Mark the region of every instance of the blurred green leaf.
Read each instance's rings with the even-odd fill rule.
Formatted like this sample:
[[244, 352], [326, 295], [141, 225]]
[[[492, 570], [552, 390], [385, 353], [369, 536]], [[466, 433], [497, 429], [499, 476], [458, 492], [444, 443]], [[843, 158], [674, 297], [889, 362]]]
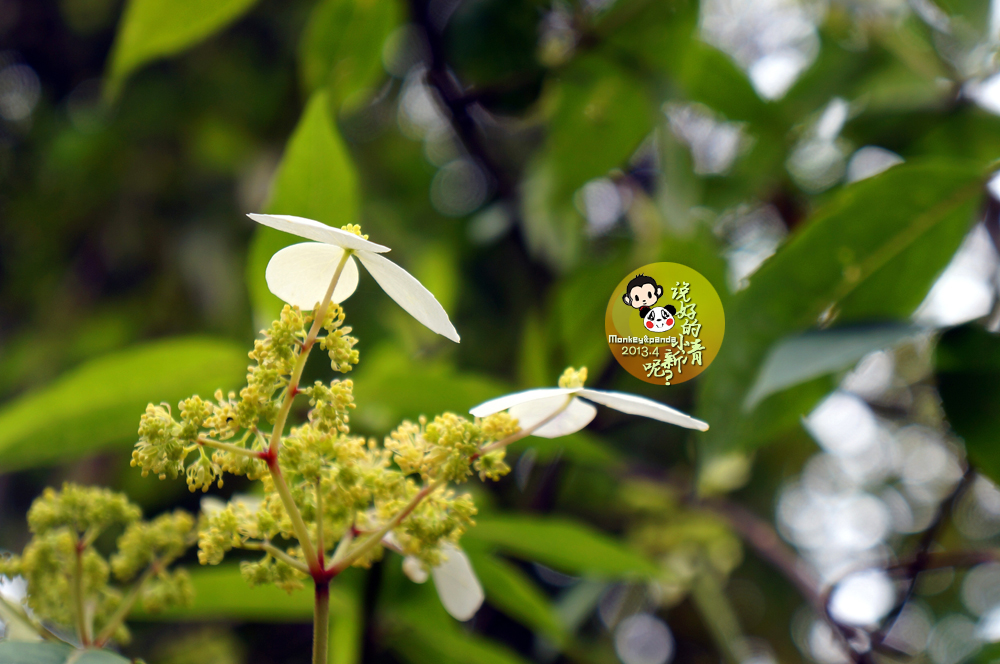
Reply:
[[477, 525], [466, 534], [467, 538], [494, 545], [502, 551], [524, 559], [537, 562], [569, 574], [615, 578], [639, 576], [658, 576], [662, 572], [655, 564], [623, 545], [612, 537], [583, 523], [550, 517], [508, 515], [484, 517], [477, 521]]
[[608, 300], [601, 296], [606, 293], [610, 299], [612, 290], [635, 264], [622, 254], [600, 262], [589, 261], [559, 283], [554, 294], [556, 304], [550, 315], [555, 316], [561, 335], [561, 344], [566, 364], [574, 366], [586, 366], [593, 377], [599, 376], [611, 358], [608, 348], [605, 326], [605, 315]]
[[563, 71], [557, 85], [551, 90], [548, 102], [555, 105], [551, 123], [551, 131], [545, 150], [554, 167], [554, 200], [560, 203], [569, 199], [578, 188], [591, 179], [605, 175], [610, 169], [626, 165], [627, 160], [653, 128], [654, 109], [640, 82], [626, 71], [596, 57], [580, 57]]
[[421, 414], [431, 418], [446, 411], [450, 411], [468, 416], [468, 410], [474, 406], [509, 391], [507, 386], [492, 378], [476, 374], [459, 372], [447, 363], [438, 361], [420, 361], [391, 346], [385, 345], [362, 355], [363, 361], [350, 377], [354, 380], [354, 395], [359, 406], [352, 418], [371, 430], [384, 432], [395, 426], [403, 419], [416, 420]]
[[[275, 178], [267, 213], [301, 216], [337, 227], [357, 222], [359, 210], [356, 172], [348, 152], [331, 117], [329, 94], [324, 90], [320, 90], [312, 95], [293, 134], [289, 140], [280, 166]], [[247, 264], [247, 281], [255, 314], [261, 325], [277, 317], [282, 305], [281, 301], [268, 290], [265, 279], [266, 266], [273, 254], [283, 248], [306, 239], [261, 226], [254, 232]]]
[[[313, 611], [313, 594], [309, 587], [290, 594], [269, 584], [251, 588], [242, 577], [238, 564], [224, 564], [216, 566], [202, 566], [190, 569], [191, 580], [195, 593], [194, 603], [188, 607], [177, 607], [150, 615], [138, 609], [131, 614], [130, 620], [160, 621], [239, 620], [266, 622], [283, 622], [310, 621]], [[337, 583], [331, 585], [331, 608], [337, 605]]]
[[351, 106], [367, 100], [356, 98], [359, 94], [372, 89], [384, 75], [382, 64], [383, 45], [390, 32], [399, 25], [402, 17], [402, 9], [396, 0], [322, 0], [312, 11], [305, 31], [299, 43], [299, 56], [301, 77], [307, 91], [326, 87], [334, 109], [340, 109], [344, 102]]
[[752, 410], [760, 401], [774, 393], [813, 379], [851, 366], [870, 352], [892, 346], [920, 333], [922, 328], [905, 324], [891, 325], [862, 326], [813, 331], [784, 339], [772, 346], [744, 403], [744, 411]]
[[496, 556], [469, 549], [467, 551], [476, 573], [484, 588], [488, 601], [508, 615], [535, 631], [544, 634], [558, 644], [563, 644], [567, 636], [549, 600], [533, 581], [516, 566]]
[[7, 664], [127, 664], [131, 661], [111, 651], [99, 650], [88, 650], [84, 651], [62, 644], [47, 642], [30, 643], [26, 642], [0, 641], [0, 662]]
[[389, 613], [390, 630], [388, 642], [391, 648], [405, 660], [413, 664], [425, 664], [429, 662], [444, 664], [527, 664], [526, 660], [504, 646], [460, 629], [454, 620], [442, 619], [443, 610], [432, 590], [421, 594], [425, 600], [422, 604], [411, 600], [407, 605], [393, 610]]
[[0, 410], [0, 468], [7, 470], [63, 462], [113, 446], [130, 446], [135, 442], [139, 419], [149, 402], [167, 402], [172, 404], [195, 393], [208, 397], [217, 389], [231, 389], [239, 385], [245, 375], [247, 363], [246, 351], [240, 344], [209, 338], [192, 337], [163, 340], [133, 347], [90, 361], [67, 373], [48, 386], [7, 403]]
[[621, 466], [623, 462], [621, 455], [614, 449], [606, 445], [596, 436], [585, 431], [580, 431], [570, 435], [552, 439], [534, 436], [530, 436], [514, 443], [510, 447], [511, 451], [523, 453], [532, 450], [537, 453], [536, 461], [545, 463], [560, 458], [565, 458], [579, 464], [608, 471]]
[[1000, 411], [997, 406], [1000, 401], [1000, 336], [989, 332], [977, 325], [969, 324], [946, 331], [939, 340], [936, 351], [936, 368], [938, 389], [946, 416], [953, 430], [964, 439], [969, 460], [975, 468], [1000, 484]]
[[115, 94], [130, 73], [152, 60], [178, 53], [217, 32], [246, 12], [255, 4], [257, 0], [128, 0], [112, 51], [108, 83], [110, 93]]
[[698, 438], [706, 455], [703, 462], [717, 454], [761, 444], [804, 412], [809, 405], [801, 396], [820, 397], [811, 390], [797, 392], [784, 404], [781, 394], [766, 400], [747, 417], [732, 406], [743, 404], [769, 348], [779, 338], [811, 328], [823, 319], [841, 322], [901, 320], [909, 316], [925, 296], [932, 282], [952, 257], [974, 220], [974, 210], [982, 194], [982, 172], [964, 163], [934, 160], [915, 160], [874, 177], [842, 188], [750, 279], [749, 287], [733, 296], [726, 311], [727, 333], [720, 352], [701, 384], [698, 416], [711, 424], [711, 429]]

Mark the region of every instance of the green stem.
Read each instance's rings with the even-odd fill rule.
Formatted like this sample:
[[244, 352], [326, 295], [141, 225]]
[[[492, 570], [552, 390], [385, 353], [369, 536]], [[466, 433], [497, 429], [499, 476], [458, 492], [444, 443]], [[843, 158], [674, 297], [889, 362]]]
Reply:
[[270, 441], [269, 450], [271, 454], [276, 454], [281, 436], [293, 401], [297, 393], [300, 379], [309, 355], [320, 330], [336, 286], [348, 259], [353, 252], [345, 249], [341, 260], [336, 269], [324, 298], [314, 312], [314, 320], [301, 349], [292, 372], [282, 405], [277, 416]]
[[281, 472], [278, 460], [280, 443], [291, 406], [298, 391], [298, 385], [305, 365], [312, 347], [320, 330], [336, 286], [352, 251], [345, 249], [342, 258], [335, 271], [323, 300], [314, 312], [314, 320], [297, 358], [283, 401], [275, 422], [268, 448], [267, 464], [277, 491], [290, 518], [296, 536], [302, 548], [309, 570], [314, 574], [322, 573], [322, 569], [307, 528], [299, 510], [293, 499]]
[[552, 421], [566, 410], [574, 398], [575, 394], [569, 394], [564, 404], [550, 415], [544, 419], [527, 429], [523, 429], [505, 438], [487, 445], [480, 449], [478, 456], [480, 456], [509, 445], [532, 434], [535, 431]]
[[202, 446], [252, 457], [259, 458], [259, 453], [236, 445], [213, 440], [203, 437], [199, 437], [197, 441], [198, 445]]
[[86, 614], [83, 590], [83, 559], [84, 543], [81, 538], [76, 543], [75, 562], [72, 579], [71, 589], [77, 635], [80, 643], [87, 648], [91, 644], [90, 633]]
[[317, 546], [319, 565], [321, 568], [325, 567], [325, 542], [323, 526], [323, 508], [321, 486], [321, 479], [317, 477], [316, 484], [316, 496], [315, 500], [317, 540]]
[[422, 488], [405, 507], [381, 528], [375, 531], [353, 550], [348, 553], [339, 560], [328, 570], [334, 575], [338, 574], [362, 556], [381, 543], [382, 538], [390, 531], [399, 525], [419, 504], [425, 498], [446, 483], [444, 480], [438, 480]]
[[309, 568], [303, 563], [266, 540], [262, 542], [245, 542], [238, 547], [246, 550], [265, 551], [273, 557], [306, 574], [310, 573]]
[[328, 652], [329, 626], [329, 580], [315, 583], [314, 635], [313, 648], [313, 664], [327, 664], [329, 656]]
[[276, 489], [291, 520], [294, 532], [302, 548], [310, 573], [321, 572], [315, 548], [309, 535], [308, 529], [299, 510], [296, 505], [281, 471], [275, 458], [273, 462], [269, 461], [268, 467]]
[[143, 586], [151, 577], [162, 569], [160, 561], [154, 560], [153, 562], [133, 585], [127, 595], [120, 604], [101, 630], [94, 639], [94, 646], [101, 649], [113, 636], [115, 632], [131, 611], [139, 597]]

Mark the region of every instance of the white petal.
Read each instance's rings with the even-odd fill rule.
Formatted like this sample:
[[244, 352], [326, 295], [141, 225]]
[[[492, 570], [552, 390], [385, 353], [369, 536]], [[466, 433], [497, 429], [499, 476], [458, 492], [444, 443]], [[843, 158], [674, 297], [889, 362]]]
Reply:
[[628, 414], [642, 416], [688, 428], [704, 431], [710, 428], [708, 424], [658, 402], [642, 397], [626, 393], [600, 390], [581, 389], [579, 396]]
[[470, 414], [477, 417], [484, 417], [502, 411], [519, 404], [541, 399], [578, 392], [580, 388], [539, 388], [506, 395], [481, 403], [469, 410]]
[[445, 544], [443, 548], [447, 559], [439, 565], [433, 568], [431, 572], [441, 602], [450, 615], [459, 620], [466, 621], [473, 617], [483, 603], [484, 592], [467, 556], [462, 550], [450, 544]]
[[419, 559], [413, 556], [406, 556], [403, 561], [402, 568], [406, 576], [412, 581], [418, 584], [424, 584], [428, 578], [428, 572]]
[[562, 394], [548, 398], [519, 404], [509, 409], [510, 415], [518, 420], [521, 429], [528, 429], [550, 417], [564, 405], [567, 398], [572, 398], [569, 406], [550, 421], [532, 432], [532, 435], [548, 438], [556, 438], [574, 433], [586, 427], [594, 418], [597, 412], [595, 407], [574, 397], [569, 397]]
[[[275, 253], [267, 265], [265, 276], [269, 290], [284, 301], [305, 310], [310, 310], [324, 298], [330, 283], [345, 250], [333, 245], [314, 242], [308, 242], [289, 246]], [[355, 292], [359, 279], [358, 270], [353, 258], [349, 257], [335, 289], [332, 300], [338, 304]]]
[[415, 278], [402, 268], [380, 255], [360, 250], [356, 255], [386, 293], [414, 318], [433, 331], [457, 343], [461, 339], [443, 308], [433, 295]]
[[351, 249], [383, 253], [391, 250], [387, 247], [374, 243], [352, 233], [335, 228], [314, 220], [301, 217], [286, 215], [252, 214], [246, 215], [256, 222], [274, 229], [316, 241]]

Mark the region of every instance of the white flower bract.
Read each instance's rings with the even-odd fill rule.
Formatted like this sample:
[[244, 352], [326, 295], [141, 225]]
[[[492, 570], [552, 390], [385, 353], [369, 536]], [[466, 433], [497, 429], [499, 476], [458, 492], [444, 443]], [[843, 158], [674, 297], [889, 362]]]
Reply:
[[[309, 309], [322, 300], [345, 251], [352, 252], [384, 291], [415, 319], [433, 331], [459, 343], [460, 337], [440, 303], [420, 282], [402, 268], [379, 254], [390, 251], [388, 247], [371, 242], [357, 235], [306, 218], [284, 215], [248, 214], [250, 218], [260, 224], [314, 241], [290, 246], [278, 251], [270, 260], [265, 275], [269, 290], [283, 301], [303, 309]], [[332, 302], [342, 302], [354, 292], [358, 282], [358, 269], [352, 257], [348, 257], [332, 298]]]
[[626, 393], [577, 387], [573, 388], [542, 388], [506, 395], [483, 403], [468, 411], [475, 417], [485, 417], [504, 410], [509, 410], [510, 415], [517, 419], [522, 429], [530, 429], [547, 420], [543, 425], [532, 431], [532, 435], [549, 438], [561, 437], [579, 431], [592, 421], [596, 414], [596, 408], [583, 401], [579, 397], [617, 410], [626, 414], [637, 415], [688, 428], [704, 431], [709, 428], [708, 424], [682, 412], [650, 399]]
[[[480, 608], [485, 598], [483, 589], [468, 557], [463, 550], [447, 541], [441, 546], [445, 558], [441, 563], [430, 570], [441, 603], [451, 616], [461, 621], [470, 620]], [[428, 578], [428, 571], [416, 556], [405, 556], [402, 565], [403, 572], [413, 583], [424, 584]], [[400, 552], [399, 541], [391, 531], [383, 539], [383, 545]]]

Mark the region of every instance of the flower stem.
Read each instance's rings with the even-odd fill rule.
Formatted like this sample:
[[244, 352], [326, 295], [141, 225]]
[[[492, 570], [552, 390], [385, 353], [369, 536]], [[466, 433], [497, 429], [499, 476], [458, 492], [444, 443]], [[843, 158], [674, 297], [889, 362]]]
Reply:
[[214, 440], [200, 436], [197, 440], [198, 445], [216, 449], [246, 456], [250, 456], [260, 458], [257, 452], [235, 445]]
[[410, 515], [423, 499], [445, 484], [446, 480], [439, 480], [423, 487], [411, 500], [408, 504], [381, 528], [375, 531], [360, 544], [332, 566], [329, 571], [334, 575], [338, 574], [359, 558], [379, 544], [385, 535], [400, 524], [406, 517]]
[[321, 485], [321, 479], [317, 477], [316, 484], [315, 510], [316, 514], [317, 546], [318, 561], [320, 568], [325, 568], [325, 548], [323, 524], [323, 509]]
[[143, 585], [155, 574], [162, 569], [160, 561], [155, 560], [133, 585], [128, 594], [122, 601], [101, 630], [94, 639], [94, 646], [101, 649], [112, 637], [119, 626], [128, 616], [139, 597]]
[[342, 257], [336, 269], [324, 298], [314, 312], [314, 320], [296, 360], [283, 401], [274, 425], [265, 459], [277, 491], [289, 516], [311, 573], [321, 575], [323, 571], [301, 514], [292, 497], [281, 471], [278, 460], [280, 442], [292, 403], [296, 395], [303, 370], [322, 324], [337, 284], [349, 257], [353, 252], [345, 249]]
[[90, 633], [86, 614], [83, 590], [83, 553], [85, 546], [81, 538], [76, 544], [75, 559], [71, 590], [74, 609], [75, 626], [78, 638], [83, 646], [87, 647], [91, 644]]
[[237, 547], [245, 550], [264, 551], [295, 569], [305, 574], [310, 574], [309, 568], [299, 560], [296, 559], [266, 540], [262, 542], [245, 542]]
[[315, 582], [314, 636], [313, 645], [313, 664], [326, 664], [328, 660], [329, 616], [329, 580]]
[[293, 401], [298, 391], [298, 387], [301, 376], [328, 309], [336, 286], [348, 259], [353, 252], [345, 249], [340, 262], [337, 267], [323, 300], [314, 311], [314, 320], [297, 358], [282, 405], [277, 417], [270, 441], [269, 450], [271, 454], [276, 454], [278, 445]]
[[299, 510], [296, 505], [276, 459], [272, 457], [268, 459], [268, 467], [275, 485], [275, 487], [290, 518], [295, 535], [301, 545], [310, 573], [321, 572], [315, 548], [310, 538], [308, 529]]
[[505, 438], [487, 445], [480, 449], [476, 456], [481, 456], [496, 450], [507, 446], [530, 435], [535, 431], [552, 421], [566, 410], [574, 398], [574, 394], [570, 394], [563, 405], [547, 417], [534, 425], [526, 429], [522, 429], [515, 433]]

